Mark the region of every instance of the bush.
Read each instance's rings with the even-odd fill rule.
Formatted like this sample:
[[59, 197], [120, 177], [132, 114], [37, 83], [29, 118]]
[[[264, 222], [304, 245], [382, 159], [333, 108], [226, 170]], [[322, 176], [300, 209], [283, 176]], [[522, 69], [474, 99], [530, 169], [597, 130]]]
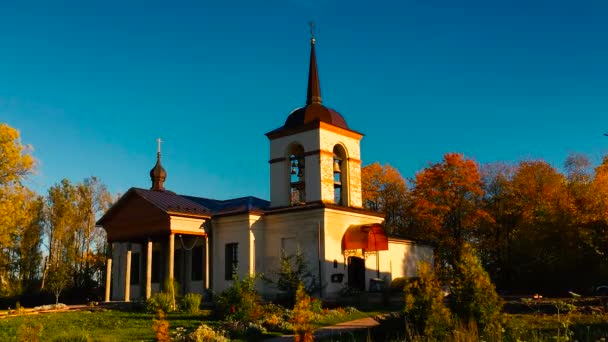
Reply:
[[54, 342], [88, 342], [89, 338], [85, 335], [78, 333], [66, 333], [65, 335], [61, 335], [57, 337], [52, 340]]
[[292, 311], [283, 307], [279, 305], [272, 304], [268, 304], [264, 306], [264, 312], [263, 317], [261, 321], [261, 325], [266, 329], [272, 331], [279, 331], [285, 333], [290, 333], [293, 329], [292, 325], [288, 322], [290, 321], [292, 316]]
[[315, 314], [312, 310], [311, 305], [311, 299], [306, 292], [303, 284], [300, 284], [297, 289], [294, 308], [292, 317], [292, 321], [294, 334], [294, 342], [312, 342], [314, 338], [314, 329], [311, 323], [315, 316]]
[[450, 312], [443, 302], [443, 297], [440, 284], [431, 266], [427, 263], [421, 263], [418, 272], [419, 278], [407, 283], [404, 289], [405, 297], [405, 313], [409, 329], [414, 329], [413, 334], [421, 334], [429, 339], [444, 340], [450, 332], [452, 324]]
[[227, 342], [230, 340], [224, 336], [224, 332], [220, 330], [216, 330], [202, 323], [197, 329], [188, 336], [189, 341], [198, 342]]
[[262, 316], [263, 310], [260, 297], [255, 290], [255, 283], [256, 277], [249, 276], [242, 280], [235, 276], [232, 286], [217, 295], [215, 299], [215, 315], [220, 319], [232, 319], [244, 323], [255, 322]]
[[187, 293], [182, 299], [180, 305], [181, 310], [185, 312], [193, 314], [198, 313], [202, 299], [202, 297], [200, 294], [192, 293]]
[[171, 294], [167, 293], [161, 293], [157, 293], [153, 294], [150, 298], [146, 300], [146, 310], [151, 313], [155, 313], [161, 310], [164, 312], [169, 312], [173, 311], [173, 299]]
[[[271, 272], [276, 276], [276, 287], [281, 292], [277, 297], [277, 302], [289, 308], [293, 307], [296, 292], [299, 284], [303, 284], [305, 291], [309, 294], [319, 291], [320, 287], [318, 277], [312, 271], [302, 251], [298, 248], [294, 254], [289, 255], [283, 250], [281, 250], [279, 269]], [[268, 283], [274, 283], [271, 279], [265, 278]]]
[[34, 325], [33, 323], [24, 323], [18, 327], [17, 332], [17, 341], [38, 342], [40, 339], [40, 335], [43, 328], [41, 324]]
[[449, 304], [452, 311], [465, 325], [470, 321], [474, 321], [478, 326], [480, 331], [486, 334], [492, 334], [500, 329], [498, 318], [503, 304], [502, 299], [498, 296], [492, 283], [488, 275], [475, 255], [471, 247], [466, 245], [454, 270], [453, 282], [451, 288], [451, 295], [449, 298]]
[[389, 286], [390, 292], [397, 293], [403, 292], [407, 282], [407, 278], [405, 277], [399, 277], [392, 280]]
[[153, 328], [155, 336], [158, 342], [171, 342], [171, 338], [169, 330], [169, 322], [165, 319], [165, 315], [163, 311], [159, 310], [157, 314], [158, 318], [153, 320]]

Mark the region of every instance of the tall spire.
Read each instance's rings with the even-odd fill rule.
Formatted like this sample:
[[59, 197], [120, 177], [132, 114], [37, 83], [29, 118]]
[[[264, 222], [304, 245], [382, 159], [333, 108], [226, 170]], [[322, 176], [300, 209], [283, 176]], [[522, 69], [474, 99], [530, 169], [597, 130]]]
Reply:
[[314, 103], [318, 104], [322, 104], [320, 85], [317, 67], [315, 49], [314, 25], [311, 21], [310, 25], [311, 29], [311, 48], [310, 61], [308, 83], [307, 95], [307, 99], [306, 104], [309, 105]]
[[150, 176], [152, 183], [151, 191], [152, 190], [164, 191], [164, 182], [166, 178], [166, 173], [165, 169], [161, 166], [161, 143], [162, 141], [159, 137], [157, 140], [158, 145], [157, 154], [157, 160], [155, 165], [150, 172]]

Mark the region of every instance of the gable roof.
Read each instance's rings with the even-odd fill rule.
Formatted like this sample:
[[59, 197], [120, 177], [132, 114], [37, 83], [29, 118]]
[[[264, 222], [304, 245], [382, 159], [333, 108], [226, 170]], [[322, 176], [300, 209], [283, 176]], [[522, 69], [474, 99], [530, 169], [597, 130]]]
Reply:
[[270, 202], [266, 200], [251, 196], [225, 200], [218, 200], [206, 198], [190, 196], [181, 196], [189, 200], [197, 203], [209, 209], [214, 216], [249, 212], [258, 212], [262, 213], [270, 207]]
[[106, 222], [126, 203], [128, 198], [135, 196], [142, 198], [167, 214], [201, 217], [202, 218], [207, 218], [211, 216], [211, 211], [203, 205], [192, 201], [182, 196], [176, 194], [170, 191], [166, 191], [150, 190], [138, 188], [131, 188], [97, 221], [97, 225], [102, 225]]

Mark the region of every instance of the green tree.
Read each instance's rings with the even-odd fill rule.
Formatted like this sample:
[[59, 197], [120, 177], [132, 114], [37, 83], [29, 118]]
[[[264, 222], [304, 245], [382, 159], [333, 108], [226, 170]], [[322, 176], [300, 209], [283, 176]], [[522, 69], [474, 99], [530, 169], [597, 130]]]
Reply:
[[430, 340], [443, 340], [449, 335], [452, 327], [451, 313], [444, 304], [443, 293], [440, 282], [435, 273], [434, 269], [427, 263], [420, 263], [418, 270], [418, 277], [412, 279], [407, 282], [404, 288], [405, 302], [404, 312], [406, 317], [407, 327], [414, 330], [414, 335], [422, 334]]
[[469, 244], [466, 244], [461, 253], [459, 261], [454, 269], [452, 281], [450, 286], [451, 294], [449, 298], [449, 303], [452, 313], [466, 325], [471, 321], [475, 321], [480, 330], [488, 334], [496, 332], [499, 327], [498, 322], [498, 318], [502, 308], [502, 300], [497, 294], [490, 278], [475, 255], [473, 249]]
[[48, 270], [48, 273], [46, 281], [46, 289], [55, 295], [56, 301], [55, 305], [59, 303], [59, 298], [62, 292], [67, 288], [72, 285], [73, 281], [69, 265], [60, 263], [51, 266]]
[[[289, 307], [293, 307], [295, 295], [299, 286], [302, 285], [307, 293], [310, 294], [320, 290], [319, 278], [313, 273], [302, 251], [298, 248], [294, 254], [288, 254], [282, 249], [279, 264], [279, 269], [272, 272], [276, 279], [276, 287], [281, 293], [279, 300], [282, 304]], [[264, 280], [270, 283], [275, 283], [274, 279], [264, 278]]]
[[249, 276], [241, 280], [235, 274], [232, 285], [226, 289], [215, 297], [215, 314], [221, 319], [231, 318], [240, 323], [245, 323], [253, 322], [259, 319], [264, 311], [261, 305], [261, 298], [255, 290], [255, 285], [256, 277]]

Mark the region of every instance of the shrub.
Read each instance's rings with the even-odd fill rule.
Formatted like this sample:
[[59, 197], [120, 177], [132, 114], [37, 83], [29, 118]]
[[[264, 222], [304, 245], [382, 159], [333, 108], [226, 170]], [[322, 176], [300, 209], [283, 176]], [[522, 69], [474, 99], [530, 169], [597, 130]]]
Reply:
[[255, 290], [255, 276], [249, 276], [242, 280], [235, 276], [232, 286], [217, 295], [215, 301], [215, 314], [218, 318], [223, 319], [229, 318], [243, 323], [247, 323], [256, 321], [262, 316], [263, 310], [260, 297]]
[[190, 341], [197, 342], [225, 342], [230, 341], [225, 336], [223, 331], [219, 330], [215, 330], [212, 328], [202, 323], [197, 329], [188, 336]]
[[399, 277], [392, 280], [389, 286], [390, 291], [393, 292], [398, 293], [403, 292], [407, 282], [407, 278], [405, 277]]
[[293, 311], [292, 321], [294, 334], [294, 342], [312, 342], [314, 338], [314, 329], [311, 323], [314, 318], [315, 314], [312, 310], [311, 305], [311, 299], [306, 292], [303, 284], [300, 284], [297, 289], [296, 294], [295, 303]]
[[289, 322], [292, 316], [292, 311], [283, 307], [279, 305], [272, 304], [268, 304], [264, 306], [264, 313], [261, 321], [261, 325], [268, 330], [273, 331], [278, 331], [286, 333], [293, 331], [293, 327]]
[[58, 336], [51, 341], [55, 342], [87, 342], [90, 340], [87, 336], [80, 333], [66, 333], [66, 334]]
[[450, 312], [445, 306], [443, 302], [443, 297], [440, 284], [431, 266], [427, 263], [421, 263], [418, 272], [419, 277], [408, 283], [404, 289], [405, 297], [405, 308], [404, 312], [408, 323], [408, 328], [412, 328], [415, 333], [423, 334], [428, 339], [444, 340], [448, 335], [452, 325]]
[[202, 300], [202, 296], [200, 294], [192, 293], [187, 293], [182, 299], [180, 305], [181, 310], [188, 313], [192, 313], [193, 314], [198, 313], [200, 305]]
[[[318, 277], [313, 273], [302, 251], [298, 248], [294, 255], [288, 255], [283, 249], [281, 252], [280, 261], [278, 270], [271, 272], [277, 277], [276, 286], [281, 293], [277, 298], [278, 302], [290, 308], [293, 308], [295, 295], [299, 284], [303, 284], [305, 291], [310, 294], [320, 289]], [[271, 279], [264, 278], [267, 282], [274, 283]]]
[[465, 244], [460, 259], [454, 269], [453, 282], [451, 288], [451, 295], [449, 298], [449, 304], [452, 311], [465, 325], [470, 321], [474, 321], [478, 326], [480, 331], [489, 334], [498, 331], [500, 327], [498, 318], [502, 307], [502, 299], [498, 296], [492, 283], [488, 275], [475, 255], [473, 249], [469, 246]]
[[[178, 282], [174, 279], [166, 278], [163, 285], [163, 290], [162, 292], [168, 295], [171, 300], [171, 311], [177, 310], [176, 299], [179, 295], [179, 286]], [[164, 311], [167, 312], [169, 311]]]
[[146, 310], [151, 313], [155, 313], [161, 310], [164, 312], [169, 312], [173, 311], [173, 299], [171, 295], [167, 293], [161, 293], [157, 293], [153, 294], [150, 298], [146, 300]]
[[165, 315], [163, 311], [159, 310], [157, 314], [157, 318], [153, 319], [153, 328], [155, 336], [158, 342], [171, 342], [171, 338], [169, 330], [169, 322], [165, 319]]
[[18, 327], [17, 332], [17, 341], [30, 342], [38, 342], [40, 339], [40, 335], [43, 328], [41, 324], [34, 325], [33, 323], [24, 323]]

